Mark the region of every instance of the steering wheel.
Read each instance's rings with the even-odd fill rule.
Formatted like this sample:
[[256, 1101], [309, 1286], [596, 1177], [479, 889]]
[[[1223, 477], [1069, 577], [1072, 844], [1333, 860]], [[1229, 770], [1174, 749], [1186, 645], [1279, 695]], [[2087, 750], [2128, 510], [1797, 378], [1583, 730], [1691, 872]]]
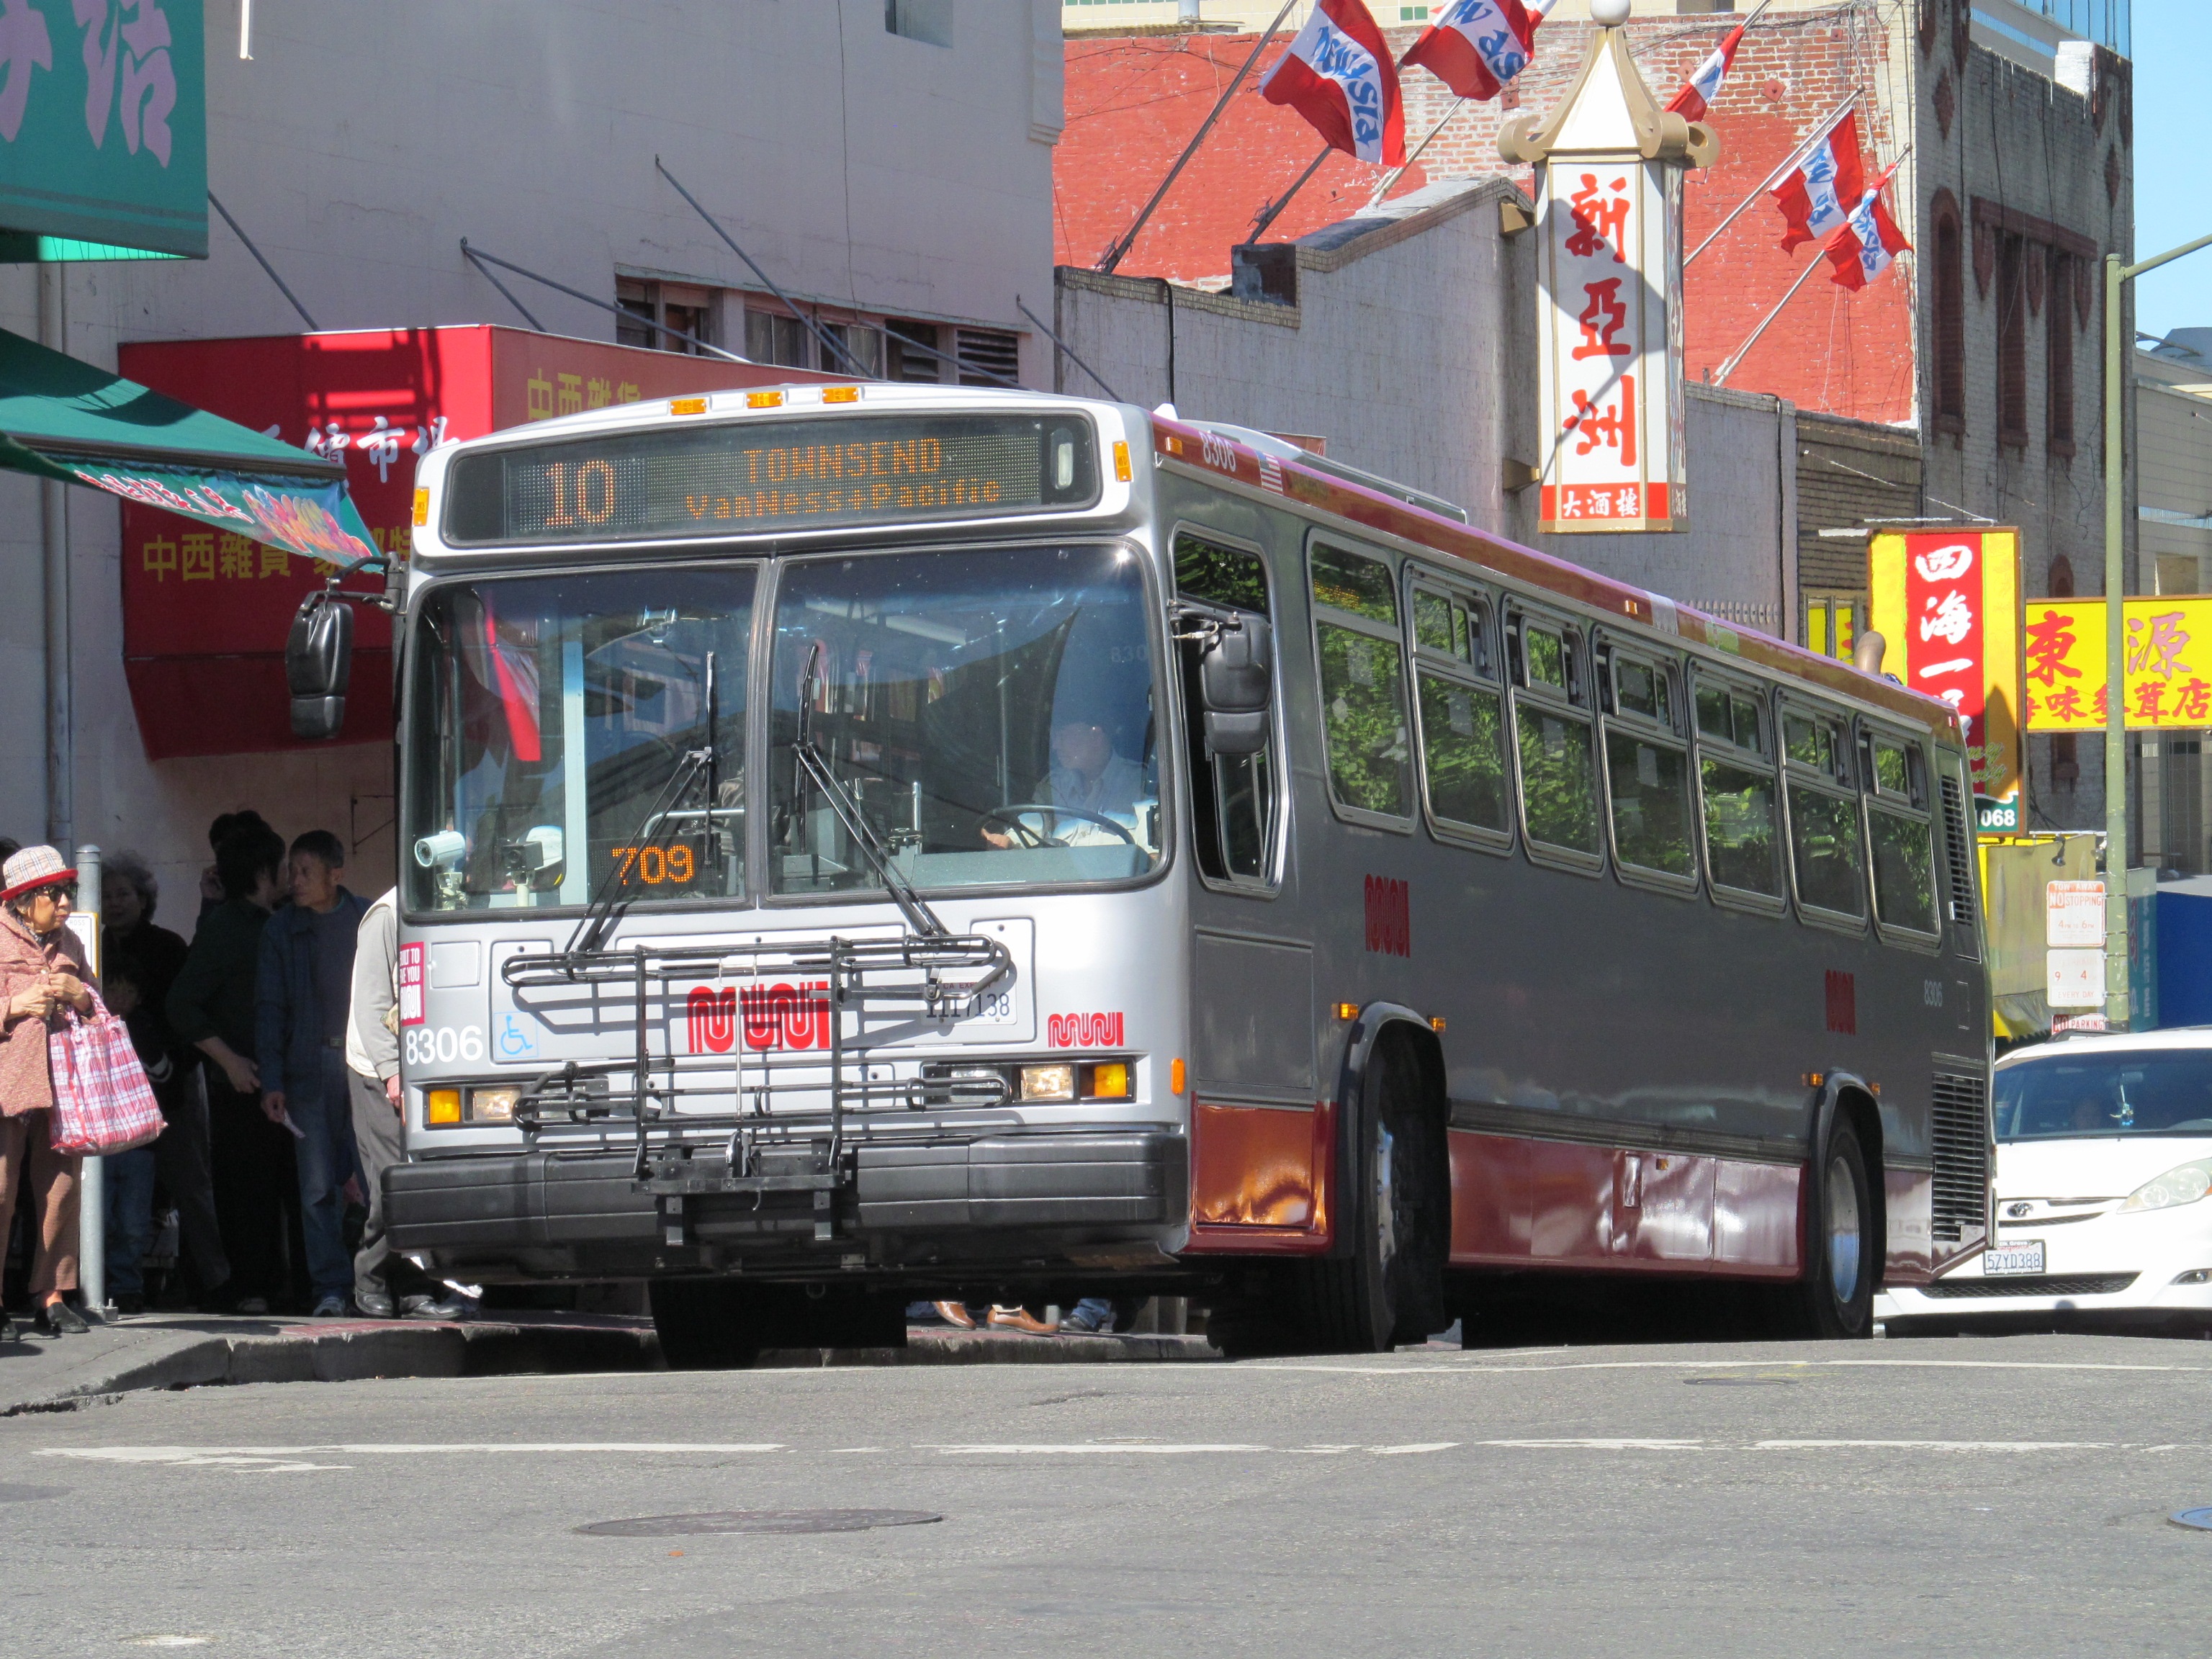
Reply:
[[986, 811], [980, 821], [984, 824], [1001, 823], [1031, 848], [1066, 847], [1068, 843], [1034, 830], [1019, 821], [1019, 815], [1031, 811], [1078, 818], [1106, 828], [1133, 848], [1138, 845], [1129, 830], [1110, 817], [1087, 810], [1044, 803], [1019, 803]]

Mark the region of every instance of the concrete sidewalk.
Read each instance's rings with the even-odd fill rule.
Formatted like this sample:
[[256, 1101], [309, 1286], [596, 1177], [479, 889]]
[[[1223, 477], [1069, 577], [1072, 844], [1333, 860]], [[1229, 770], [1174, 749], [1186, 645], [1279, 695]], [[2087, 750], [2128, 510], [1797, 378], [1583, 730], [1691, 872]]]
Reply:
[[[96, 1324], [87, 1335], [0, 1343], [0, 1415], [75, 1408], [130, 1392], [220, 1384], [660, 1370], [663, 1364], [650, 1320], [612, 1316], [500, 1311], [464, 1322], [149, 1315]], [[904, 1348], [775, 1350], [760, 1357], [762, 1368], [966, 1364], [1089, 1364], [1219, 1359], [1202, 1337], [1164, 1335], [1035, 1335], [917, 1326]]]

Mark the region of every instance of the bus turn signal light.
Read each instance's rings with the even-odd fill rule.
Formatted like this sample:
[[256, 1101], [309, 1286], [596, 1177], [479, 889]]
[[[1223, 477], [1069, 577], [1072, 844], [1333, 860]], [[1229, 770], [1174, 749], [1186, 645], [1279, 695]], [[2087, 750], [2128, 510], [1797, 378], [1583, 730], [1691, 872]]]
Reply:
[[417, 487], [413, 492], [412, 507], [412, 521], [415, 527], [427, 526], [429, 514], [429, 492], [428, 489]]
[[1083, 1098], [1101, 1100], [1125, 1100], [1131, 1097], [1130, 1077], [1132, 1069], [1127, 1061], [1099, 1062], [1087, 1068], [1086, 1087], [1079, 1091]]
[[1447, 1020], [1442, 1017], [1431, 1017], [1428, 1023], [1432, 1031], [1438, 1034], [1443, 1033], [1447, 1028]]
[[1172, 1095], [1179, 1097], [1185, 1092], [1187, 1085], [1187, 1073], [1185, 1060], [1179, 1057], [1173, 1060], [1170, 1066], [1170, 1091]]
[[1804, 1086], [1816, 1088], [1822, 1086], [1825, 1082], [1825, 1074], [1818, 1072], [1811, 1072], [1802, 1074], [1802, 1080]]
[[1340, 1002], [1335, 1006], [1336, 1017], [1341, 1021], [1349, 1022], [1357, 1018], [1358, 1012], [1358, 1005], [1349, 1002]]
[[1129, 446], [1126, 441], [1117, 441], [1112, 445], [1115, 479], [1119, 482], [1128, 483], [1132, 478], [1132, 468]]
[[457, 1126], [462, 1120], [460, 1091], [453, 1089], [437, 1089], [428, 1091], [425, 1121], [431, 1126]]

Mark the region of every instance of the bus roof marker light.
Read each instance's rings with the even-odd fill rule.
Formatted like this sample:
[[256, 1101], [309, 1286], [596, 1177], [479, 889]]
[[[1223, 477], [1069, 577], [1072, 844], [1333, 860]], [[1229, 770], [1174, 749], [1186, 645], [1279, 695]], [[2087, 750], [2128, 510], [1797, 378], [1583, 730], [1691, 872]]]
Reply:
[[748, 392], [746, 398], [746, 404], [749, 409], [771, 409], [782, 406], [786, 401], [784, 392], [780, 390]]
[[821, 392], [821, 401], [824, 404], [856, 404], [860, 398], [860, 388], [856, 386], [824, 386]]
[[1133, 477], [1129, 446], [1127, 441], [1116, 440], [1113, 446], [1115, 475], [1117, 482], [1129, 483]]
[[701, 415], [707, 412], [709, 400], [704, 396], [672, 398], [668, 406], [672, 416]]

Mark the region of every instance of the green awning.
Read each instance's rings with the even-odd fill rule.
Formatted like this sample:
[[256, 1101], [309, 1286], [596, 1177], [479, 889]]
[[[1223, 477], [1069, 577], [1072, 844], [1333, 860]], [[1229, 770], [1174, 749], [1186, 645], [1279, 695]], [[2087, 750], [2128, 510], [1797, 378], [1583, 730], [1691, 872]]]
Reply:
[[0, 466], [92, 488], [192, 518], [347, 570], [380, 556], [363, 521], [348, 496], [343, 465], [191, 406], [5, 331], [0, 331]]

